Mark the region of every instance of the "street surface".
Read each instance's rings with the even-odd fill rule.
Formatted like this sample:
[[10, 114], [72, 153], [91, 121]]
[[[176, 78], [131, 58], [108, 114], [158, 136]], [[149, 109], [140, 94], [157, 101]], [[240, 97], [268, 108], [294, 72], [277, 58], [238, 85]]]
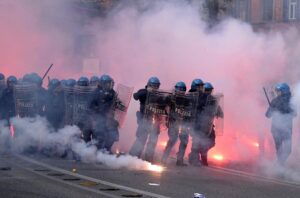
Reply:
[[208, 198], [227, 198], [254, 197], [265, 198], [269, 197], [276, 198], [299, 198], [300, 190], [300, 184], [289, 182], [284, 182], [278, 179], [270, 179], [241, 172], [227, 169], [223, 169], [202, 167], [177, 167], [172, 165], [159, 174], [158, 172], [129, 170], [124, 169], [118, 170], [111, 169], [100, 164], [89, 164], [67, 159], [53, 158], [49, 158], [41, 156], [24, 156], [8, 154], [0, 154], [0, 197], [103, 197], [156, 197], [163, 198], [167, 197], [182, 198], [191, 198], [195, 192], [203, 193]]

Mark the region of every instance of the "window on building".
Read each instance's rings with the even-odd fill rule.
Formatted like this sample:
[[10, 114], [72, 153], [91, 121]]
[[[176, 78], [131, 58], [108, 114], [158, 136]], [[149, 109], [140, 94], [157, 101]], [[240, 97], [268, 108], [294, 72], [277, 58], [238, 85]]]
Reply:
[[241, 0], [239, 3], [239, 18], [242, 20], [247, 21], [248, 17], [248, 2], [249, 4], [248, 0]]
[[265, 21], [269, 21], [273, 19], [273, 0], [263, 0], [263, 20]]
[[296, 18], [296, 12], [297, 8], [296, 10], [297, 6], [297, 0], [289, 0], [288, 9], [289, 9], [288, 14], [289, 21], [290, 20], [295, 20]]
[[228, 3], [227, 8], [227, 13], [233, 16], [234, 17], [244, 21], [248, 21], [250, 13], [249, 12], [250, 0], [237, 0], [235, 1], [230, 2], [232, 3]]

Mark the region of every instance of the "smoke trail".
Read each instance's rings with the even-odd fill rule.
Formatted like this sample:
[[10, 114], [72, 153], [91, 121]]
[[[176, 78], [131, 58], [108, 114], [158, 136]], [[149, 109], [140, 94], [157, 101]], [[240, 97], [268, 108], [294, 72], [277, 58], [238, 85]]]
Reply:
[[9, 130], [4, 121], [0, 122], [1, 129], [0, 134], [0, 147], [1, 151], [9, 151], [20, 153], [27, 152], [33, 148], [41, 152], [45, 151], [49, 154], [58, 156], [62, 156], [65, 152], [69, 152], [71, 151], [84, 162], [91, 163], [101, 163], [113, 169], [125, 168], [137, 170], [151, 170], [152, 164], [143, 160], [127, 155], [122, 155], [118, 156], [114, 155], [110, 155], [98, 150], [94, 145], [87, 144], [80, 138], [81, 132], [76, 126], [67, 126], [56, 131], [50, 128], [46, 119], [41, 117], [36, 117], [34, 118], [12, 118], [11, 123], [15, 129], [15, 137], [11, 139]]

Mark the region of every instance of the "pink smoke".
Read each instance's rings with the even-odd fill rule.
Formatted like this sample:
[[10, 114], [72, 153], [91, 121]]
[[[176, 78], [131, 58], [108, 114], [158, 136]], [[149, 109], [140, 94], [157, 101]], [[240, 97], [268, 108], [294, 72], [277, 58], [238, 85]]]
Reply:
[[[45, 3], [28, 4], [20, 2], [17, 3], [5, 0], [0, 3], [0, 25], [1, 29], [0, 42], [0, 71], [7, 75], [14, 74], [20, 77], [25, 73], [34, 71], [42, 74], [50, 63], [54, 63], [55, 67], [50, 76], [62, 78], [79, 77], [82, 73], [81, 63], [76, 61], [79, 57], [71, 51], [77, 46], [75, 36], [86, 31], [96, 36], [96, 50], [94, 54], [100, 61], [100, 73], [109, 73], [116, 81], [130, 86], [134, 86], [136, 90], [143, 88], [149, 76], [158, 76], [161, 80], [163, 89], [171, 90], [176, 82], [182, 80], [189, 86], [191, 81], [195, 78], [201, 78], [212, 83], [215, 87], [215, 92], [222, 92], [225, 96], [224, 104], [225, 120], [224, 135], [217, 138], [217, 145], [210, 153], [220, 153], [231, 160], [248, 160], [260, 153], [252, 142], [260, 142], [260, 137], [267, 137], [267, 143], [270, 139], [269, 130], [270, 122], [263, 116], [267, 106], [261, 87], [271, 82], [284, 80], [291, 82], [295, 82], [291, 73], [287, 72], [286, 68], [292, 68], [296, 70], [293, 74], [300, 71], [294, 67], [300, 44], [295, 42], [291, 47], [286, 35], [298, 38], [298, 32], [289, 30], [283, 33], [260, 33], [254, 32], [250, 25], [237, 20], [231, 19], [222, 22], [214, 28], [209, 29], [204, 21], [199, 17], [199, 9], [186, 4], [166, 3], [157, 2], [151, 9], [144, 12], [140, 12], [132, 6], [120, 6], [104, 19], [96, 18], [90, 19], [89, 23], [84, 25], [77, 24], [80, 13], [73, 13], [70, 4], [57, 1]], [[121, 131], [121, 140], [118, 146], [123, 150], [128, 150], [135, 138], [136, 122], [135, 113], [138, 108], [138, 102], [132, 100], [125, 126]], [[63, 18], [55, 18], [42, 10], [58, 8], [54, 14]], [[54, 25], [67, 18], [65, 24]]]

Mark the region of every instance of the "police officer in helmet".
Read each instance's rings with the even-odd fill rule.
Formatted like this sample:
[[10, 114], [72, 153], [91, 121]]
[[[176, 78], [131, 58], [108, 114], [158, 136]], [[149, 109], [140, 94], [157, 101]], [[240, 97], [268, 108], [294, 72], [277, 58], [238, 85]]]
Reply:
[[271, 131], [275, 144], [278, 162], [280, 165], [284, 165], [288, 158], [291, 152], [292, 136], [293, 119], [298, 113], [292, 108], [290, 104], [291, 98], [291, 93], [289, 85], [286, 83], [279, 83], [275, 86], [275, 90], [277, 97], [272, 100], [268, 109], [266, 113], [266, 117], [272, 119]]
[[4, 74], [0, 73], [0, 119], [2, 119], [6, 116], [4, 115], [5, 113], [3, 109], [4, 108], [1, 108], [3, 102], [2, 99], [2, 95], [5, 88], [5, 78]]
[[17, 83], [17, 78], [14, 76], [9, 76], [6, 82], [7, 86], [4, 91], [0, 100], [2, 104], [1, 107], [2, 105], [1, 109], [5, 112], [4, 118], [7, 119], [8, 119], [15, 116], [15, 107], [13, 91], [14, 87]]
[[96, 76], [92, 76], [90, 79], [90, 85], [93, 86], [98, 86], [100, 82], [100, 79]]
[[[200, 104], [201, 106], [197, 108], [198, 111], [192, 137], [192, 145], [191, 152], [189, 155], [189, 160], [190, 164], [197, 166], [201, 165], [208, 166], [208, 152], [211, 148], [215, 146], [215, 140], [216, 136], [213, 122], [216, 117], [224, 118], [223, 112], [221, 108], [218, 104], [217, 99], [212, 95], [214, 88], [212, 84], [208, 82], [204, 84], [204, 93], [201, 98]], [[201, 156], [201, 161], [199, 160]]]
[[114, 86], [114, 80], [110, 76], [105, 74], [100, 77], [99, 84], [94, 97], [91, 104], [91, 110], [94, 118], [93, 125], [93, 137], [98, 141], [97, 145], [98, 149], [104, 149], [109, 152], [111, 152], [111, 149], [114, 143], [119, 140], [119, 133], [118, 128], [119, 124], [114, 118], [114, 106], [116, 101], [117, 95], [113, 88]]
[[177, 112], [181, 111], [185, 111], [183, 109], [187, 106], [189, 105], [189, 100], [185, 97], [186, 87], [185, 83], [181, 81], [176, 83], [175, 88], [174, 94], [172, 97], [170, 108], [169, 121], [168, 135], [169, 139], [165, 148], [162, 159], [162, 163], [165, 164], [167, 159], [169, 156], [172, 149], [177, 141], [177, 140], [179, 136], [180, 142], [179, 149], [177, 155], [177, 160], [176, 165], [179, 166], [187, 166], [184, 162], [184, 156], [185, 152], [188, 142], [189, 135], [188, 134], [188, 120], [181, 114]]
[[54, 129], [56, 130], [60, 127], [62, 126], [62, 122], [64, 113], [64, 95], [63, 91], [61, 87], [62, 86], [60, 81], [57, 79], [51, 79], [48, 85], [47, 96], [46, 106], [45, 111], [46, 117]]
[[[147, 119], [145, 113], [145, 108], [147, 97], [149, 91], [158, 90], [160, 86], [160, 80], [156, 77], [150, 77], [145, 88], [139, 90], [135, 93], [133, 95], [134, 100], [139, 101], [140, 103], [140, 108], [138, 112], [136, 113], [138, 126], [136, 133], [136, 139], [131, 148], [129, 152], [129, 154], [141, 158], [145, 145], [146, 145], [145, 155], [145, 159], [150, 162], [153, 160], [155, 149], [157, 142], [159, 132], [159, 128], [156, 126], [152, 126], [152, 121]], [[147, 146], [146, 144], [147, 141]]]
[[80, 77], [77, 82], [77, 85], [80, 86], [89, 86], [89, 79], [86, 77]]

